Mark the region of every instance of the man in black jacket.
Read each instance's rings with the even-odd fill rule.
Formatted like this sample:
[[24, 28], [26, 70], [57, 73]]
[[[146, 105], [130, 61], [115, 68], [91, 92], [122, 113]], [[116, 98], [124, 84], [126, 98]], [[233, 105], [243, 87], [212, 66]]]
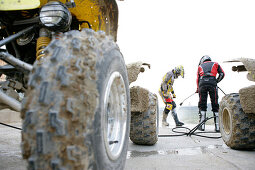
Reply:
[[[210, 56], [206, 55], [201, 58], [201, 59], [199, 63], [197, 75], [197, 91], [195, 91], [199, 93], [199, 101], [198, 105], [199, 109], [200, 123], [206, 118], [207, 104], [207, 97], [209, 92], [212, 108], [215, 117], [214, 119], [215, 127], [215, 131], [219, 133], [219, 124], [218, 113], [219, 109], [218, 98], [218, 92], [217, 83], [218, 83], [224, 78], [225, 74], [223, 70], [217, 62], [212, 62]], [[204, 124], [197, 129], [204, 131], [205, 129], [205, 124]], [[216, 77], [218, 73], [218, 77], [216, 79]]]

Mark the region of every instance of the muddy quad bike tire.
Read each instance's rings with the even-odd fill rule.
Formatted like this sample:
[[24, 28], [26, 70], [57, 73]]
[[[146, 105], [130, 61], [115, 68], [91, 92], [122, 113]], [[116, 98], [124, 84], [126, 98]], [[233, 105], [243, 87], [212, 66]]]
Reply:
[[131, 114], [130, 133], [130, 140], [134, 143], [140, 145], [154, 145], [158, 140], [159, 124], [158, 120], [159, 114], [158, 100], [155, 94], [149, 92], [149, 108], [144, 112], [132, 112]]
[[127, 149], [129, 138], [130, 108], [130, 99], [128, 79], [125, 63], [117, 45], [102, 31], [96, 32], [90, 29], [85, 29], [81, 31], [72, 31], [65, 33], [61, 39], [52, 41], [47, 48], [46, 55], [43, 60], [35, 64], [28, 83], [29, 87], [22, 105], [22, 116], [23, 122], [22, 141], [23, 157], [28, 160], [28, 169], [123, 169], [125, 164]]
[[244, 112], [240, 103], [240, 98], [238, 93], [232, 93], [234, 94], [229, 94], [223, 97], [220, 103], [219, 113], [220, 129], [222, 137], [222, 138], [226, 144], [228, 146], [233, 149], [244, 150], [255, 149], [255, 114], [252, 113], [248, 114]]

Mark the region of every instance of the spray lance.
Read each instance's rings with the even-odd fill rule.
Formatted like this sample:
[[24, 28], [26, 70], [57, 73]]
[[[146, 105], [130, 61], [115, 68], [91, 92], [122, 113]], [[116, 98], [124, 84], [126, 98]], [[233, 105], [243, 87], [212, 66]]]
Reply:
[[189, 98], [195, 94], [196, 94], [196, 92], [192, 94], [183, 100], [180, 104], [181, 107], [183, 103], [183, 102], [187, 100]]
[[[187, 100], [187, 99], [191, 97], [195, 94], [196, 94], [196, 92], [192, 94], [183, 100], [180, 104], [181, 107], [183, 103], [183, 102]], [[225, 96], [227, 94], [218, 86], [217, 86], [222, 92]]]

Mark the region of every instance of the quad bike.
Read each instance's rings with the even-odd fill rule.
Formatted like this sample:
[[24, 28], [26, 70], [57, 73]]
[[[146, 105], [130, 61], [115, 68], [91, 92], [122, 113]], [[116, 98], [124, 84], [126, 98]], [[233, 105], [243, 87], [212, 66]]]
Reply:
[[129, 84], [137, 79], [138, 74], [144, 71], [144, 63], [139, 62], [126, 66], [122, 55], [115, 41], [117, 40], [118, 8], [115, 0], [62, 0], [58, 1], [38, 0], [1, 0], [0, 8], [0, 58], [8, 64], [0, 67], [0, 74], [6, 75], [6, 81], [1, 82], [0, 99], [2, 108], [9, 108], [21, 112], [22, 124], [22, 153], [28, 164], [28, 169], [123, 169], [125, 164], [129, 135], [132, 141], [137, 144], [154, 145], [158, 139], [158, 103], [156, 95], [138, 86], [129, 89]]
[[[239, 93], [235, 93], [229, 94], [223, 97], [220, 103], [219, 113], [220, 129], [222, 137], [227, 146], [234, 149], [243, 150], [250, 150], [255, 149], [255, 85], [251, 85], [253, 86], [246, 87], [239, 90]], [[244, 65], [233, 66], [232, 69], [234, 71], [248, 71], [247, 78], [251, 81], [255, 81], [255, 59], [241, 58], [230, 62], [242, 62]]]

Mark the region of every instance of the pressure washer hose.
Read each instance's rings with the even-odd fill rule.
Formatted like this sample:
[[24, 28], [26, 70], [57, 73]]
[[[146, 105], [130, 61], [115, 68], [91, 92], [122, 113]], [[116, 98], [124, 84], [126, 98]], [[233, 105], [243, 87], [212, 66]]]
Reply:
[[[221, 138], [221, 136], [217, 137], [213, 137], [209, 136], [199, 135], [201, 133], [220, 133], [218, 132], [196, 132], [195, 134], [195, 132], [198, 128], [198, 127], [203, 125], [208, 120], [216, 117], [217, 116], [212, 116], [214, 117], [207, 118], [203, 121], [197, 125], [192, 129], [190, 129], [186, 127], [176, 127], [172, 129], [172, 132], [176, 133], [180, 133], [179, 134], [171, 135], [158, 135], [158, 137], [172, 137], [185, 136], [189, 136], [193, 135], [207, 138], [217, 139]], [[13, 126], [3, 123], [0, 122], [0, 124], [6, 126], [20, 130], [22, 130], [22, 128], [17, 127]], [[176, 131], [176, 129], [186, 129], [190, 131], [188, 132], [184, 132]]]
[[[176, 135], [158, 135], [158, 137], [170, 137], [185, 136], [189, 136], [193, 135], [201, 137], [216, 139], [218, 139], [222, 137], [220, 136], [214, 137], [202, 135], [198, 135], [201, 133], [220, 133], [218, 132], [197, 132], [195, 133], [196, 130], [201, 126], [208, 120], [217, 117], [215, 116], [207, 118], [205, 120], [201, 122], [192, 129], [190, 129], [186, 127], [176, 127], [172, 129], [172, 132], [176, 133], [180, 133], [179, 135], [175, 134]], [[190, 131], [188, 133], [186, 132], [175, 131], [175, 129], [186, 129]]]

